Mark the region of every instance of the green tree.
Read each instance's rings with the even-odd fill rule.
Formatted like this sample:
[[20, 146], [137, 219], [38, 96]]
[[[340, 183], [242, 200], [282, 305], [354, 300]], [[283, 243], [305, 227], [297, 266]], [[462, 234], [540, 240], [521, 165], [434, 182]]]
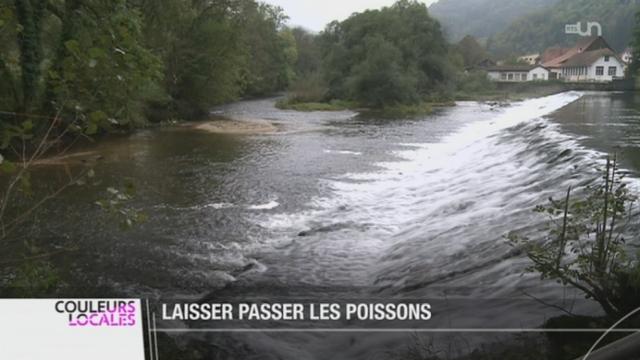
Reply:
[[350, 93], [351, 98], [367, 106], [380, 107], [402, 103], [413, 103], [417, 101], [417, 71], [409, 71], [402, 67], [403, 60], [401, 51], [388, 41], [380, 36], [366, 37], [364, 42], [365, 54], [365, 60], [352, 67], [352, 75], [348, 78], [346, 83]]
[[448, 63], [449, 53], [448, 46], [444, 40], [438, 22], [431, 18], [424, 4], [416, 1], [402, 0], [389, 7], [378, 10], [370, 10], [354, 15], [342, 22], [334, 22], [329, 24], [321, 36], [320, 42], [323, 55], [322, 72], [329, 87], [328, 96], [332, 98], [363, 101], [369, 105], [384, 106], [400, 103], [413, 103], [430, 97], [441, 96], [448, 89], [452, 82], [452, 66]]
[[490, 57], [489, 55], [476, 39], [475, 37], [468, 35], [463, 38], [460, 42], [455, 45], [455, 50], [463, 56], [464, 62], [465, 67], [469, 68], [477, 65], [482, 61]]
[[295, 40], [297, 52], [297, 59], [295, 65], [295, 73], [298, 78], [304, 77], [319, 71], [321, 64], [321, 51], [317, 35], [311, 33], [300, 27], [295, 27], [290, 30]]
[[108, 1], [102, 0], [94, 0], [91, 4], [79, 5], [68, 9], [65, 25], [69, 28], [70, 34], [61, 34], [59, 47], [53, 60], [53, 65], [48, 72], [48, 105], [55, 109], [62, 109], [63, 115], [81, 119], [86, 125], [89, 133], [94, 135], [99, 128], [126, 127], [144, 123], [144, 111], [147, 101], [153, 97], [153, 91], [162, 77], [162, 65], [159, 59], [144, 47], [142, 36], [142, 18], [138, 10], [129, 6], [125, 0]]
[[293, 77], [293, 69], [297, 53], [294, 39], [284, 26], [285, 17], [280, 8], [258, 3], [252, 0], [201, 1], [197, 0], [162, 0], [162, 6], [158, 6], [157, 1], [149, 0], [137, 0], [136, 4], [144, 15], [144, 31], [147, 47], [163, 61], [165, 70], [163, 87], [167, 96], [153, 101], [150, 115], [154, 119], [173, 117], [196, 118], [205, 116], [211, 107], [245, 96], [265, 95], [285, 89]]
[[289, 30], [283, 27], [287, 18], [281, 8], [262, 3], [247, 2], [244, 7], [244, 42], [248, 52], [248, 66], [244, 74], [244, 92], [250, 96], [261, 96], [285, 89], [294, 77], [293, 67], [297, 59], [295, 39]]
[[631, 44], [633, 48], [633, 56], [631, 64], [629, 68], [629, 75], [632, 77], [636, 77], [640, 68], [640, 9], [635, 15], [635, 19], [636, 23], [635, 23], [633, 35]]

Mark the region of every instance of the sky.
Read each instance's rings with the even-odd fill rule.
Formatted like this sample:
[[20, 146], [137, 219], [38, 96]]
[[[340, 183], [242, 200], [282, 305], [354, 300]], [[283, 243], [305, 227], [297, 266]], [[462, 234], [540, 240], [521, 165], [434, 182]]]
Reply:
[[[314, 31], [320, 31], [324, 29], [325, 25], [334, 20], [343, 20], [350, 16], [353, 12], [360, 12], [369, 9], [376, 9], [385, 6], [391, 5], [397, 0], [262, 0], [264, 2], [282, 7], [287, 15], [290, 17], [289, 24], [293, 26], [298, 25]], [[437, 0], [423, 0], [428, 6]]]

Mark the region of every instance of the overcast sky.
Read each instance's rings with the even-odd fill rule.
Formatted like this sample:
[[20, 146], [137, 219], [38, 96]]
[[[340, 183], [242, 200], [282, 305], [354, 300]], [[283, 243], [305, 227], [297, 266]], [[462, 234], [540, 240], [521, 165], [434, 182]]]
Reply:
[[[394, 4], [395, 0], [263, 0], [264, 2], [280, 6], [290, 18], [289, 25], [299, 25], [311, 30], [318, 31], [323, 30], [326, 24], [334, 20], [343, 20], [355, 12], [360, 12], [366, 9], [374, 9]], [[428, 5], [437, 0], [423, 0]]]

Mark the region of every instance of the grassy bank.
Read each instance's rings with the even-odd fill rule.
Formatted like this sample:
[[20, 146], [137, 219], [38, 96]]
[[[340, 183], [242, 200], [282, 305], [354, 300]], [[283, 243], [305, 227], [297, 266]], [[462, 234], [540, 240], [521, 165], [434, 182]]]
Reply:
[[480, 87], [470, 87], [466, 89], [458, 90], [455, 95], [455, 99], [459, 101], [518, 101], [527, 99], [547, 96], [566, 91], [565, 83], [557, 81], [546, 81], [544, 82], [503, 83], [491, 83], [486, 86]]
[[357, 109], [358, 107], [357, 103], [340, 100], [333, 100], [329, 102], [302, 102], [286, 98], [276, 102], [276, 108], [284, 110], [291, 110], [304, 112], [323, 111], [340, 111]]
[[354, 101], [334, 100], [327, 102], [302, 102], [286, 98], [276, 102], [276, 107], [283, 110], [291, 110], [304, 112], [323, 111], [343, 111], [348, 110], [357, 111], [381, 117], [407, 117], [425, 115], [431, 114], [436, 108], [455, 106], [455, 101], [446, 101], [430, 102], [426, 101], [415, 104], [399, 104], [378, 108], [374, 108], [363, 106]]

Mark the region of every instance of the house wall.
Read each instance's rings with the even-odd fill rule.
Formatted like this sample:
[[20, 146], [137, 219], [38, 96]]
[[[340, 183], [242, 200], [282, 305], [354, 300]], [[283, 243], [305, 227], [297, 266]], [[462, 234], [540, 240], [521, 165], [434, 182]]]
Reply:
[[569, 82], [590, 81], [589, 70], [589, 66], [582, 66], [578, 67], [562, 68], [562, 79]]
[[530, 71], [528, 77], [528, 81], [537, 81], [548, 80], [549, 78], [549, 72], [548, 70], [541, 67], [536, 67]]
[[[521, 82], [530, 80], [528, 72], [513, 72], [493, 71], [489, 71], [487, 74], [490, 80], [500, 82]], [[523, 74], [525, 77], [524, 81], [522, 78]]]
[[[608, 62], [605, 61], [604, 55], [589, 67], [588, 72], [587, 79], [593, 81], [612, 81], [614, 78], [614, 76], [609, 75], [609, 67], [616, 67], [616, 74], [615, 78], [620, 78], [624, 77], [624, 65], [620, 62], [614, 57], [610, 57]], [[604, 75], [597, 75], [597, 67], [600, 66], [604, 67]]]
[[487, 73], [489, 79], [493, 81], [499, 81], [500, 79], [500, 72], [493, 72], [491, 71]]

